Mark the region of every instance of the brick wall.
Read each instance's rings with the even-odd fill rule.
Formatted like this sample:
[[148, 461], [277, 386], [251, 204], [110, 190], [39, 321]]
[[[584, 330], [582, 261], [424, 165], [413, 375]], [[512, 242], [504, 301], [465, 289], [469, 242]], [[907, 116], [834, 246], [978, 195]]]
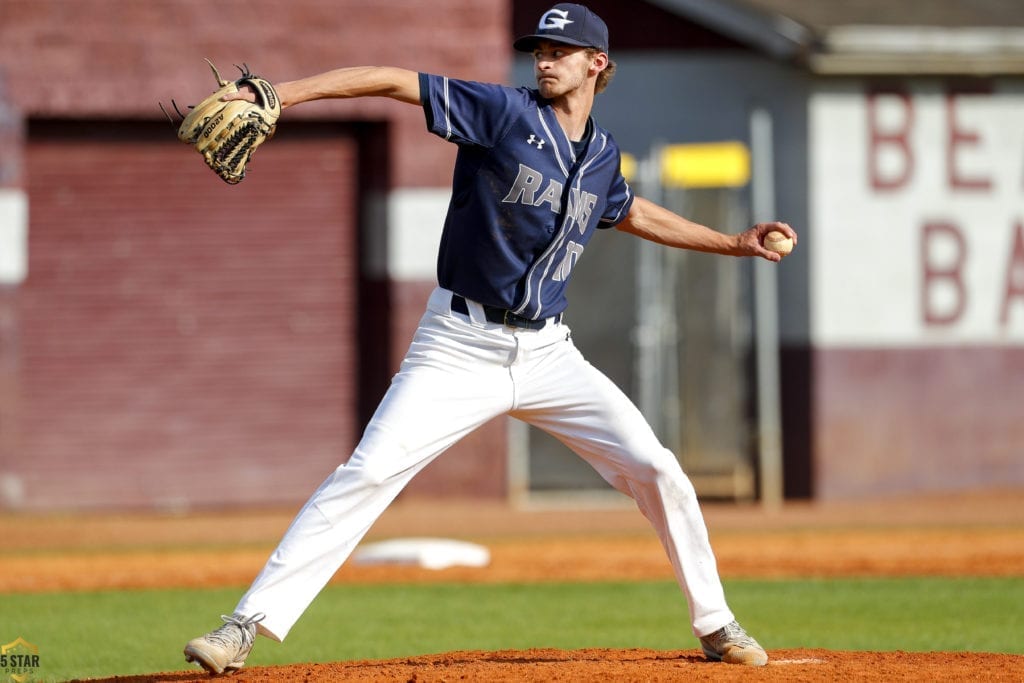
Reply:
[[[0, 508], [215, 505], [301, 502], [328, 471], [344, 459], [360, 435], [365, 387], [383, 387], [403, 354], [431, 283], [379, 281], [359, 267], [360, 230], [388, 230], [388, 225], [359, 225], [365, 192], [407, 187], [447, 188], [456, 150], [425, 131], [422, 110], [382, 98], [311, 103], [287, 112], [274, 142], [258, 152], [247, 182], [232, 189], [220, 183], [174, 136], [157, 103], [192, 103], [215, 88], [206, 57], [228, 78], [242, 62], [274, 82], [344, 66], [386, 64], [480, 80], [505, 81], [509, 68], [509, 1], [323, 0], [201, 2], [192, 0], [7, 0], [0, 4], [0, 108], [9, 113], [0, 146], [5, 183], [25, 186], [31, 203], [29, 278], [23, 285], [0, 290]], [[429, 468], [410, 490], [414, 495], [504, 495], [504, 425], [496, 422]], [[366, 350], [383, 340], [392, 359], [371, 364], [377, 377], [363, 377]], [[387, 315], [370, 326], [382, 335], [378, 342], [359, 327], [371, 305]]]
[[[8, 74], [11, 101], [28, 117], [129, 118], [160, 119], [157, 103], [173, 97], [184, 103], [213, 91], [214, 81], [203, 59], [210, 58], [225, 76], [235, 72], [233, 64], [246, 62], [254, 71], [273, 81], [289, 80], [343, 66], [379, 64], [502, 83], [509, 72], [509, 0], [435, 0], [427, 4], [418, 0], [219, 0], [5, 0], [0, 5], [0, 69]], [[285, 114], [289, 117], [381, 119], [393, 122], [394, 185], [399, 186], [447, 186], [453, 150], [425, 134], [420, 110], [384, 99], [365, 99], [354, 101], [317, 102]]]
[[[159, 124], [51, 123], [31, 125], [27, 155], [27, 189], [33, 209], [28, 277], [18, 291], [18, 432], [16, 456], [4, 458], [2, 469], [22, 483], [24, 507], [133, 505], [184, 506], [291, 502], [303, 496], [340, 461], [356, 439], [355, 398], [357, 358], [355, 184], [340, 171], [356, 164], [354, 137], [343, 129], [302, 125], [259, 151], [244, 184], [229, 188], [163, 134]], [[316, 186], [325, 168], [336, 169], [330, 193]], [[141, 186], [137, 177], [161, 179]]]

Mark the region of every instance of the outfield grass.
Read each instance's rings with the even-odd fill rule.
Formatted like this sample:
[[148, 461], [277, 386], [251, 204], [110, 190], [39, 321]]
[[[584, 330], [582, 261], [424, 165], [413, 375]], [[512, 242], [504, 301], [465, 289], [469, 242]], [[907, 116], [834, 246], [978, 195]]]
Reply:
[[[284, 646], [261, 638], [248, 664], [263, 665], [288, 662], [386, 658], [467, 649], [580, 648], [584, 647], [682, 649], [697, 647], [688, 629], [685, 605], [677, 587], [669, 582], [495, 585], [473, 584], [332, 586], [325, 590], [297, 625]], [[1024, 578], [903, 578], [897, 579], [726, 581], [730, 603], [744, 625], [768, 648], [816, 647], [840, 650], [979, 651], [1024, 654], [1024, 610]], [[0, 645], [22, 637], [40, 648], [39, 680], [50, 681], [179, 670], [186, 667], [180, 652], [186, 640], [219, 625], [219, 613], [230, 611], [243, 589], [159, 590], [0, 596]]]

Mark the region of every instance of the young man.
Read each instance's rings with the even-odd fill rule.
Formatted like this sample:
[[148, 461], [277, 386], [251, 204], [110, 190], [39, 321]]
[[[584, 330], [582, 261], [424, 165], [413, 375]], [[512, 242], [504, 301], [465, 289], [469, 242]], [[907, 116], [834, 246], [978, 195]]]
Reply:
[[388, 67], [345, 68], [276, 86], [284, 108], [317, 99], [382, 96], [423, 107], [429, 131], [458, 145], [451, 202], [441, 238], [437, 286], [401, 367], [349, 460], [326, 479], [300, 511], [271, 557], [223, 626], [188, 643], [184, 655], [214, 674], [242, 667], [258, 632], [280, 642], [382, 513], [415, 474], [462, 437], [497, 415], [509, 414], [554, 434], [590, 463], [613, 487], [632, 497], [658, 533], [689, 606], [692, 630], [710, 659], [750, 665], [765, 665], [767, 653], [738, 625], [727, 604], [695, 492], [673, 453], [662, 446], [632, 401], [578, 353], [562, 316], [567, 305], [565, 291], [573, 266], [598, 228], [614, 228], [672, 247], [737, 256], [781, 257], [763, 248], [763, 237], [774, 229], [796, 238], [788, 224], [761, 223], [737, 235], [727, 235], [690, 221], [633, 194], [620, 172], [620, 153], [611, 136], [590, 117], [595, 95], [606, 85], [611, 69], [606, 24], [583, 5], [557, 4], [542, 16], [536, 33], [516, 40], [515, 48], [534, 54], [537, 89], [515, 88], [457, 80]]

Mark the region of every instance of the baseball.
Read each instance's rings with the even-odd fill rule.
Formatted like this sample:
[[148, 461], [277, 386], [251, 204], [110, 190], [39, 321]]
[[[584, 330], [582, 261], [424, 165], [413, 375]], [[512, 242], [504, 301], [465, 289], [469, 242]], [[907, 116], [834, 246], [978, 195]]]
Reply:
[[771, 231], [764, 237], [764, 247], [769, 250], [784, 256], [788, 255], [793, 249], [793, 240], [780, 231]]

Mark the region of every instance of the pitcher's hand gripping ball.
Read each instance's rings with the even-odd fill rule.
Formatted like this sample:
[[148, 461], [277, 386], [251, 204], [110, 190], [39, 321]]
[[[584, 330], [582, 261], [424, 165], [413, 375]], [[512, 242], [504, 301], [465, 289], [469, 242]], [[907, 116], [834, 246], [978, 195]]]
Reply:
[[[203, 157], [207, 165], [228, 184], [236, 184], [245, 178], [247, 166], [256, 148], [273, 136], [281, 110], [280, 98], [269, 82], [249, 72], [247, 67], [238, 67], [242, 74], [239, 79], [232, 81], [223, 80], [213, 63], [206, 59], [220, 88], [193, 108], [178, 127], [178, 138], [196, 149]], [[252, 103], [244, 100], [222, 101], [224, 95], [237, 92], [247, 84], [255, 93], [256, 101]]]
[[793, 251], [793, 240], [782, 232], [773, 230], [764, 237], [763, 243], [765, 248], [769, 250], [777, 253], [784, 257]]

